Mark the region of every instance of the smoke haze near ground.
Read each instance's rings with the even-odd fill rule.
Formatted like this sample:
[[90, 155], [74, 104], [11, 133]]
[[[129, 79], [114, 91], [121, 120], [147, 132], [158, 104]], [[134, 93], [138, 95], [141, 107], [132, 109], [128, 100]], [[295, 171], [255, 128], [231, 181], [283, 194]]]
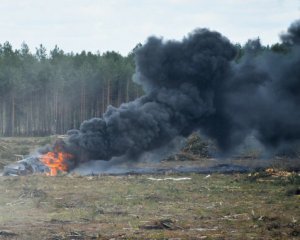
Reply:
[[124, 156], [128, 159], [138, 159], [141, 154], [166, 145], [174, 138], [180, 136], [186, 137], [194, 131], [199, 130], [206, 136], [215, 140], [221, 152], [225, 154], [230, 154], [250, 135], [255, 137], [269, 153], [274, 153], [291, 148], [300, 141], [300, 132], [300, 21], [296, 21], [289, 27], [287, 32], [280, 37], [288, 52], [280, 53], [269, 51], [258, 52], [261, 47], [259, 41], [250, 41], [243, 57], [237, 61], [237, 48], [226, 38], [219, 33], [205, 29], [198, 29], [191, 33], [181, 41], [165, 41], [160, 38], [150, 37], [144, 45], [136, 51], [136, 73], [133, 79], [144, 87], [145, 95], [131, 102], [122, 104], [119, 108], [109, 107], [102, 118], [94, 118], [83, 122], [78, 130], [72, 130], [68, 132], [68, 149], [76, 154], [77, 158], [81, 161], [94, 160], [108, 160], [113, 157]]

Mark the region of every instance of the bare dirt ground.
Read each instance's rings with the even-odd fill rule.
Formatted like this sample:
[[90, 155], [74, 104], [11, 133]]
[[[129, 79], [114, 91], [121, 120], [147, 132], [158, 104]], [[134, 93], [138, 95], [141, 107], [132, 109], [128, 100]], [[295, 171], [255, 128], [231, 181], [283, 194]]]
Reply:
[[[50, 177], [42, 175], [33, 175], [14, 177], [0, 177], [0, 239], [111, 239], [300, 239], [300, 178], [299, 173], [290, 171], [281, 171], [274, 169], [242, 174], [178, 174], [170, 173], [157, 175], [95, 176], [83, 176], [62, 174], [55, 177]], [[43, 138], [14, 139], [2, 139], [6, 148], [14, 151], [10, 155], [8, 150], [2, 151], [7, 158], [1, 156], [0, 161], [3, 165], [14, 160], [18, 148], [28, 151], [35, 146], [41, 145], [51, 140]]]

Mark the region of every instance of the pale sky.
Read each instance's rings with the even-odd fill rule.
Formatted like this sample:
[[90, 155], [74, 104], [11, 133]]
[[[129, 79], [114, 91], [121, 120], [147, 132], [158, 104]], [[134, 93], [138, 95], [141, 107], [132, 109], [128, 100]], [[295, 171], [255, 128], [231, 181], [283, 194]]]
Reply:
[[79, 52], [83, 50], [95, 52], [99, 50], [101, 53], [111, 49], [125, 55], [138, 43], [144, 43], [149, 35], [153, 35], [167, 39], [175, 39], [179, 40], [196, 28], [204, 27], [221, 32], [233, 42], [245, 43], [250, 38], [255, 38], [259, 36], [263, 44], [271, 44], [278, 41], [278, 35], [288, 27], [293, 20], [300, 19], [300, 0], [211, 0], [207, 1], [201, 0], [50, 0], [0, 0], [0, 44], [8, 40], [16, 48], [20, 48], [22, 42], [27, 42], [32, 52], [42, 43], [48, 50], [57, 45], [66, 52]]

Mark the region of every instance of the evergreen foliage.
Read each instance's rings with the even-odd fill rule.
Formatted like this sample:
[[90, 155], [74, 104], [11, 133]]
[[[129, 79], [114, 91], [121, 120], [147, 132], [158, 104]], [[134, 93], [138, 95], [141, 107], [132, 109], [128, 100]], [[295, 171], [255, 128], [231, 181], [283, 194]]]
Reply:
[[[116, 52], [94, 53], [83, 51], [79, 53], [66, 53], [56, 45], [47, 55], [47, 50], [42, 44], [32, 53], [27, 44], [23, 43], [20, 49], [14, 49], [8, 41], [0, 45], [0, 136], [40, 136], [52, 134], [62, 134], [70, 129], [79, 127], [82, 121], [93, 117], [100, 117], [109, 104], [118, 107], [121, 103], [130, 101], [142, 95], [144, 90], [131, 80], [135, 69], [134, 58], [134, 51], [141, 46], [140, 42], [127, 56], [123, 56]], [[245, 53], [250, 51], [257, 55], [265, 51], [272, 51], [284, 54], [288, 52], [288, 47], [284, 44], [277, 43], [269, 47], [262, 46], [259, 39], [250, 40], [244, 45], [236, 44], [237, 54], [235, 59], [238, 63]]]
[[20, 49], [14, 50], [9, 42], [0, 45], [0, 136], [39, 136], [53, 134], [64, 134], [68, 129], [78, 128], [81, 122], [92, 117], [100, 117], [109, 104], [117, 107], [123, 102], [127, 102], [138, 97], [143, 93], [141, 88], [131, 80], [134, 72], [134, 58], [132, 53], [125, 57], [116, 52], [94, 53], [83, 51], [77, 54], [71, 53], [66, 53], [57, 46], [47, 54], [46, 48], [41, 44], [33, 54], [24, 42]]

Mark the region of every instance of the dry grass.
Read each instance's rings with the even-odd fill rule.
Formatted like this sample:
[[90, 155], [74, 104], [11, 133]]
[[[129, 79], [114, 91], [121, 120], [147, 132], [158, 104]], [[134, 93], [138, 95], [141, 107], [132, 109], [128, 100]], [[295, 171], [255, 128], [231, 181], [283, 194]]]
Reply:
[[[240, 239], [300, 239], [300, 201], [299, 192], [300, 178], [297, 173], [287, 174], [274, 174], [263, 172], [252, 174], [233, 174], [229, 175], [217, 174], [208, 175], [194, 174], [177, 175], [171, 174], [167, 175], [99, 176], [87, 177], [67, 175], [52, 177], [37, 175], [14, 177], [0, 177], [0, 239], [28, 239], [32, 240], [49, 239], [55, 240], [70, 239]], [[41, 138], [37, 140], [32, 138], [33, 142], [26, 145], [26, 139], [21, 139], [28, 150], [35, 144], [39, 144], [49, 139]], [[180, 181], [167, 180], [157, 181], [148, 178], [170, 178], [185, 177], [191, 178]], [[5, 159], [1, 158], [0, 162], [13, 161], [14, 159]], [[20, 139], [14, 139], [12, 149]]]
[[[263, 179], [273, 181], [259, 181], [260, 177], [254, 180], [246, 175], [229, 175], [213, 174], [207, 179], [205, 175], [189, 174], [191, 180], [175, 181], [170, 180], [160, 181], [148, 180], [149, 176], [102, 176], [96, 177], [62, 176], [54, 177], [40, 176], [0, 177], [0, 238], [5, 238], [5, 234], [17, 234], [8, 238], [13, 239], [150, 239], [285, 239], [295, 239], [300, 236], [300, 217], [299, 194], [286, 194], [287, 189], [295, 185], [282, 179], [263, 176]], [[150, 176], [162, 178], [166, 176]], [[171, 177], [183, 177], [177, 175]]]

